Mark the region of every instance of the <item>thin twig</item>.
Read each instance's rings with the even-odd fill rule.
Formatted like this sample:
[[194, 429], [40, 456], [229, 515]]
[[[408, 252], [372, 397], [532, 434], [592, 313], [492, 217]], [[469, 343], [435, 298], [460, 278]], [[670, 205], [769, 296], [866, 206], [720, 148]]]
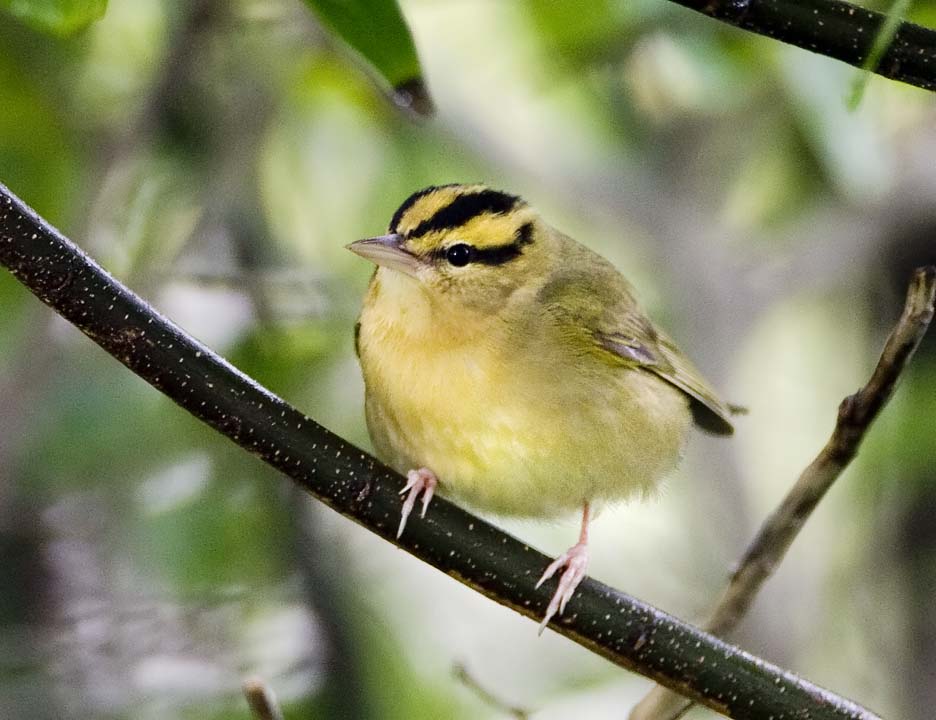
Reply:
[[[439, 497], [428, 516], [413, 521], [402, 538], [396, 538], [402, 477], [282, 401], [172, 323], [107, 273], [77, 247], [0, 184], [0, 261], [20, 282], [119, 361], [194, 416], [284, 474], [328, 506], [464, 584], [538, 622], [549, 600], [549, 588], [534, 589], [535, 579], [552, 559]], [[589, 578], [582, 583], [562, 618], [553, 620], [549, 627], [618, 665], [640, 673], [730, 717], [757, 720], [808, 715], [813, 720], [875, 720], [876, 714], [749, 654], [632, 597]]]
[[456, 662], [453, 666], [452, 671], [455, 678], [472, 691], [484, 702], [493, 708], [517, 720], [529, 720], [532, 711], [509, 704], [494, 695], [481, 684], [469, 671], [464, 663]]
[[245, 680], [241, 686], [252, 715], [255, 720], [283, 720], [283, 715], [272, 690], [260, 677], [252, 677]]
[[[841, 402], [835, 427], [829, 440], [817, 456], [803, 472], [777, 509], [765, 522], [746, 551], [704, 628], [715, 635], [722, 636], [734, 629], [747, 612], [764, 582], [772, 575], [813, 510], [855, 455], [869, 427], [891, 396], [900, 376], [919, 345], [933, 317], [936, 292], [936, 265], [916, 269], [909, 285], [903, 313], [887, 340], [876, 368], [865, 386]], [[678, 718], [689, 706], [685, 699], [657, 686], [631, 711], [630, 720], [659, 720]]]

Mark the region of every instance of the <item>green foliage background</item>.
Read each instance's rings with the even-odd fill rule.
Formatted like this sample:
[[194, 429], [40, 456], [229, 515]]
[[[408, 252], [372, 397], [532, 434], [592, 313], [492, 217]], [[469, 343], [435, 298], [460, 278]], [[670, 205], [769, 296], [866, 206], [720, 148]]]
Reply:
[[[929, 93], [874, 78], [855, 113], [845, 106], [855, 71], [818, 56], [733, 30], [661, 0], [403, 2], [437, 114], [422, 121], [390, 100], [390, 90], [419, 66], [397, 21], [380, 22], [351, 49], [329, 29], [342, 28], [341, 3], [260, 0], [172, 2], [113, 0], [104, 2], [0, 3], [0, 179], [156, 306], [254, 377], [334, 430], [368, 448], [350, 332], [371, 268], [342, 249], [351, 240], [380, 233], [405, 195], [427, 184], [479, 180], [526, 196], [554, 224], [611, 257], [632, 280], [649, 309], [732, 400], [751, 408], [731, 442], [698, 436], [658, 501], [605, 511], [594, 527], [592, 574], [688, 619], [700, 619], [750, 535], [829, 434], [839, 400], [863, 382], [897, 313], [911, 267], [936, 260], [936, 103]], [[536, 718], [621, 717], [650, 685], [499, 608], [314, 504], [281, 479], [189, 418], [41, 306], [6, 274], [0, 274], [0, 718], [247, 718], [238, 683], [258, 673], [275, 687], [290, 718], [501, 717], [451, 675], [457, 662], [497, 696], [537, 710]], [[892, 717], [929, 718], [936, 701], [936, 531], [936, 340], [931, 336], [857, 462], [818, 510], [737, 638], [743, 646]], [[502, 524], [552, 553], [566, 548], [576, 531], [571, 518], [562, 524]], [[932, 23], [935, 4], [920, 2], [914, 20]], [[377, 57], [366, 48], [375, 42], [399, 53]]]

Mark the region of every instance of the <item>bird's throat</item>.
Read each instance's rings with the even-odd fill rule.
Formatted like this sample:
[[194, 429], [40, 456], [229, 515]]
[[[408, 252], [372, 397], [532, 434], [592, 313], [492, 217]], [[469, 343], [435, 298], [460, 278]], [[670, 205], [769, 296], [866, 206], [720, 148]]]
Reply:
[[460, 305], [457, 298], [450, 298], [427, 287], [418, 279], [389, 268], [380, 268], [374, 277], [370, 291], [373, 295], [373, 302], [364, 303], [372, 322], [406, 338], [408, 342], [452, 348], [467, 343], [473, 343], [478, 336], [489, 332], [491, 323], [495, 321], [491, 316], [474, 312]]

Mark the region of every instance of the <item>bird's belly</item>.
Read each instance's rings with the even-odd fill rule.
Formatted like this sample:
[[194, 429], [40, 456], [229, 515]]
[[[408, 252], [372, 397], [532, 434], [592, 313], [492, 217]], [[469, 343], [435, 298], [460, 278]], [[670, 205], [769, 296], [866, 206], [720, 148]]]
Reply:
[[642, 371], [621, 370], [596, 393], [594, 384], [537, 373], [535, 368], [506, 368], [484, 356], [424, 357], [418, 362], [395, 362], [384, 353], [377, 359], [361, 353], [367, 381], [366, 411], [369, 430], [379, 456], [400, 472], [423, 465], [437, 474], [442, 492], [469, 505], [499, 515], [549, 517], [580, 508], [582, 503], [620, 500], [652, 490], [662, 476], [676, 464], [689, 423], [688, 403], [679, 391]]

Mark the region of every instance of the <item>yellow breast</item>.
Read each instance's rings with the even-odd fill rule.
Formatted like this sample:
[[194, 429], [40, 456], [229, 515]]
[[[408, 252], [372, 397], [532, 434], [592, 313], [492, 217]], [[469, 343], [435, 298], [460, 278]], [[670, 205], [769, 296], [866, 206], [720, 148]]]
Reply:
[[452, 316], [421, 291], [415, 279], [382, 269], [375, 276], [362, 312], [358, 346], [366, 387], [366, 412], [368, 427], [378, 456], [400, 472], [425, 465], [438, 475], [441, 491], [480, 509], [504, 515], [545, 517], [580, 508], [584, 501], [598, 502], [621, 499], [650, 489], [677, 461], [689, 420], [686, 400], [678, 390], [643, 371], [601, 365], [595, 358], [566, 352], [559, 344], [512, 337], [510, 324], [497, 317]]

